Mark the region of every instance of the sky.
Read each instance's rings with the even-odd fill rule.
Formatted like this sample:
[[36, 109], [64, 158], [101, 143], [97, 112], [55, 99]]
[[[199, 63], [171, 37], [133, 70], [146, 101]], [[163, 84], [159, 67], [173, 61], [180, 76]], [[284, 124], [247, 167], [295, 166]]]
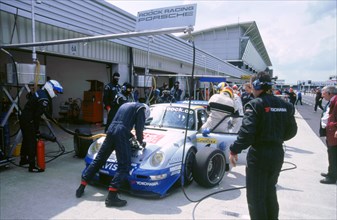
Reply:
[[175, 1], [171, 0], [163, 1], [153, 1], [105, 0], [137, 17], [137, 12], [158, 8], [197, 3], [196, 23], [194, 27], [194, 31], [241, 22], [246, 22], [255, 21], [271, 61], [274, 74], [280, 80], [285, 80], [286, 83], [295, 84], [299, 81], [306, 81], [311, 80], [316, 82], [329, 80], [330, 75], [337, 77], [337, 59], [336, 55], [337, 47], [336, 31], [337, 21], [336, 11], [337, 5], [337, 1], [333, 0], [305, 1], [306, 0], [290, 1], [283, 0], [281, 1], [253, 0], [239, 1], [241, 0], [221, 1], [216, 1], [212, 0], [204, 1]]

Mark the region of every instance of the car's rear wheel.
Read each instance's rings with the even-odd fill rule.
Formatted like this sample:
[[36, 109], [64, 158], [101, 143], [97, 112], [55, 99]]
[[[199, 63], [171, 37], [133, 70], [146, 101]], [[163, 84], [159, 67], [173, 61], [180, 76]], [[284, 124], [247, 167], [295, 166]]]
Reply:
[[200, 185], [206, 187], [212, 187], [218, 185], [222, 180], [225, 173], [226, 165], [226, 159], [223, 152], [218, 149], [210, 147], [205, 147], [197, 152], [193, 168], [193, 176], [195, 181]]

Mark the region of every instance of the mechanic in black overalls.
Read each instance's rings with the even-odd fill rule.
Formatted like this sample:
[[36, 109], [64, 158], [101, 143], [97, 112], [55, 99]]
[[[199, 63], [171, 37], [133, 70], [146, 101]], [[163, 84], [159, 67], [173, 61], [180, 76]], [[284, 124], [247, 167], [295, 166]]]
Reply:
[[117, 171], [109, 186], [109, 193], [105, 201], [107, 207], [115, 206], [118, 207], [125, 206], [127, 202], [118, 198], [117, 192], [123, 183], [128, 180], [129, 174], [131, 167], [131, 145], [129, 140], [133, 136], [131, 130], [135, 127], [136, 136], [139, 143], [144, 146], [143, 139], [143, 132], [146, 118], [150, 116], [150, 109], [146, 104], [135, 102], [130, 102], [122, 105], [116, 114], [107, 132], [107, 135], [96, 157], [83, 174], [81, 183], [79, 187], [76, 191], [76, 197], [80, 198], [83, 194], [88, 181], [92, 179], [97, 171], [105, 164], [111, 153], [115, 150], [118, 163]]
[[247, 156], [246, 177], [247, 199], [250, 217], [252, 219], [278, 219], [279, 208], [276, 191], [276, 186], [284, 159], [283, 142], [290, 139], [296, 135], [297, 131], [297, 125], [294, 116], [295, 111], [293, 105], [273, 95], [271, 91], [272, 84], [270, 75], [264, 71], [252, 76], [251, 81], [253, 92], [255, 99], [248, 102], [245, 106], [245, 113], [237, 139], [230, 148], [230, 152], [229, 161], [235, 166], [238, 158], [237, 154], [250, 146]]
[[117, 94], [121, 91], [121, 86], [117, 83], [119, 82], [120, 74], [117, 72], [115, 72], [112, 77], [112, 78], [111, 82], [104, 86], [103, 101], [104, 107], [107, 111], [107, 119], [105, 128], [105, 132], [107, 131], [110, 124], [112, 120], [114, 115], [110, 114], [113, 113], [110, 111], [113, 106], [113, 102]]
[[[111, 110], [109, 112], [109, 118], [110, 116], [112, 120], [113, 119], [121, 105], [122, 105], [128, 102], [132, 102], [133, 101], [132, 92], [133, 88], [131, 84], [125, 82], [121, 88], [120, 92], [117, 93], [111, 106]], [[111, 122], [110, 123], [111, 125]]]
[[42, 114], [45, 114], [46, 117], [51, 118], [50, 114], [50, 107], [51, 99], [57, 96], [57, 94], [63, 93], [63, 88], [58, 81], [54, 80], [50, 80], [45, 83], [42, 89], [37, 90], [35, 93], [30, 93], [28, 100], [24, 107], [20, 116], [20, 126], [22, 133], [23, 137], [21, 150], [20, 155], [21, 155], [20, 166], [24, 165], [29, 164], [29, 172], [43, 172], [44, 170], [36, 166], [35, 160], [36, 154], [37, 137], [36, 137], [39, 132], [39, 126]]

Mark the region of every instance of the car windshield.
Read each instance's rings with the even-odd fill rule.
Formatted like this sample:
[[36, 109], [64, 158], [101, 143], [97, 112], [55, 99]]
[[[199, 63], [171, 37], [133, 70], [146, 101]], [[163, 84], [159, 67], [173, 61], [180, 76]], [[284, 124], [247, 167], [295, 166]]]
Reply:
[[[150, 126], [158, 127], [163, 128], [170, 128], [185, 129], [188, 118], [188, 130], [194, 130], [195, 128], [195, 111], [184, 107], [176, 106], [152, 106], [151, 109], [151, 114], [146, 124]], [[189, 117], [188, 115], [189, 112]]]

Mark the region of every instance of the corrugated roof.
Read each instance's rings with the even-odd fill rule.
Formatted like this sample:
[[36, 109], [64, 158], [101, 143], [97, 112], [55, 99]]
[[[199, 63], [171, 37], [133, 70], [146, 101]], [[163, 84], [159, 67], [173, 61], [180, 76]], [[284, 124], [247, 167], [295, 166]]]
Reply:
[[250, 40], [266, 64], [268, 66], [272, 66], [272, 64], [264, 44], [259, 31], [257, 25], [255, 21], [250, 21], [252, 22], [246, 22], [233, 24], [225, 25], [214, 27], [192, 32], [192, 35], [197, 35], [204, 32], [211, 32], [215, 30], [220, 29], [235, 27], [240, 26], [244, 31], [244, 33], [242, 37], [244, 36], [248, 36]]

